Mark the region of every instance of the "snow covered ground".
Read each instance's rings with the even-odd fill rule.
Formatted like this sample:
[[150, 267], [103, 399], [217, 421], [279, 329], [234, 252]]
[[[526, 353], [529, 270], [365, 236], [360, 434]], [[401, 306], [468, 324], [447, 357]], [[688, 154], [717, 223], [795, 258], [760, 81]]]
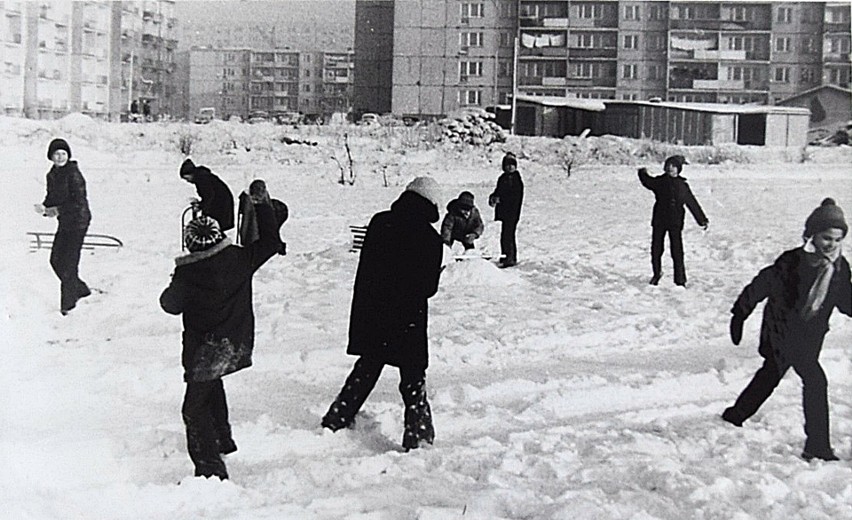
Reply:
[[[688, 165], [684, 173], [711, 221], [705, 233], [688, 217], [684, 240], [689, 288], [674, 287], [667, 255], [661, 286], [648, 286], [651, 195], [635, 178], [637, 165], [659, 172], [660, 162], [637, 159], [633, 165], [587, 164], [568, 177], [541, 156], [553, 140], [512, 138], [502, 149], [524, 150], [520, 165], [528, 191], [518, 234], [520, 265], [503, 271], [483, 259], [450, 264], [430, 305], [430, 367], [427, 378], [436, 430], [435, 446], [402, 453], [402, 407], [396, 370], [387, 369], [351, 431], [323, 431], [318, 423], [355, 360], [344, 353], [356, 254], [350, 253], [347, 225], [366, 221], [393, 201], [410, 178], [428, 172], [442, 183], [446, 202], [463, 190], [473, 191], [487, 223], [482, 247], [498, 251], [499, 226], [484, 203], [496, 180], [501, 149], [467, 153], [413, 146], [352, 134], [357, 182], [342, 187], [332, 153], [344, 158], [340, 137], [263, 125], [220, 125], [218, 129], [170, 125], [120, 125], [90, 122], [80, 116], [49, 123], [0, 118], [0, 174], [3, 180], [0, 238], [0, 317], [4, 369], [0, 378], [0, 499], [6, 519], [346, 519], [350, 520], [541, 519], [852, 519], [852, 323], [836, 312], [821, 357], [829, 378], [833, 441], [840, 463], [806, 462], [799, 458], [803, 442], [800, 381], [790, 373], [754, 419], [739, 430], [718, 419], [760, 364], [756, 346], [761, 306], [747, 323], [743, 343], [733, 347], [727, 335], [729, 308], [744, 284], [783, 251], [798, 246], [805, 217], [826, 196], [833, 196], [852, 218], [852, 155], [846, 147], [804, 163]], [[236, 151], [196, 144], [192, 159], [213, 169], [238, 193], [256, 176], [265, 179], [273, 196], [288, 202], [291, 217], [282, 229], [289, 255], [272, 259], [255, 277], [256, 366], [225, 379], [238, 452], [226, 458], [231, 481], [192, 479], [181, 417], [180, 319], [161, 312], [157, 301], [180, 251], [180, 214], [194, 190], [177, 176], [181, 159], [175, 136], [201, 131], [235, 134]], [[58, 311], [59, 290], [45, 251], [29, 252], [25, 231], [53, 231], [56, 224], [31, 210], [43, 198], [47, 143], [54, 136], [66, 136], [88, 184], [93, 217], [90, 232], [115, 234], [126, 247], [83, 254], [80, 276], [99, 291], [64, 318]], [[278, 131], [319, 141], [317, 146], [280, 144], [272, 138]]]

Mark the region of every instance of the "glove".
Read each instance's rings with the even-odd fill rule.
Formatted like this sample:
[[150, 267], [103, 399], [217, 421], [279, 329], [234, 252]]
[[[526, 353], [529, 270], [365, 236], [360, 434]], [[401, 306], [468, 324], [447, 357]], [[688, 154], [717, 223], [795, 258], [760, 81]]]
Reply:
[[469, 244], [473, 244], [474, 240], [479, 237], [474, 233], [469, 233], [465, 235], [465, 242]]
[[43, 214], [44, 216], [53, 218], [58, 216], [59, 212], [57, 207], [48, 207]]
[[188, 199], [188, 203], [193, 206], [200, 204], [200, 199], [196, 197], [191, 197], [189, 198]]
[[494, 194], [490, 195], [488, 200], [489, 206], [494, 207], [500, 202], [500, 197]]
[[34, 203], [34, 208], [35, 212], [41, 215], [45, 215], [46, 209], [44, 205], [40, 203], [36, 203], [35, 205]]
[[744, 321], [745, 321], [745, 318], [737, 314], [733, 314], [731, 319], [730, 326], [730, 333], [731, 339], [734, 345], [739, 345], [742, 338]]

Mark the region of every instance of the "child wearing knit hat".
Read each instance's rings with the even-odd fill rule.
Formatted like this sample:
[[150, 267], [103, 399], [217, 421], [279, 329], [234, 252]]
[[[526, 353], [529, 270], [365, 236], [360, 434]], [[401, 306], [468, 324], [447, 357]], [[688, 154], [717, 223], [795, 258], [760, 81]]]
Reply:
[[48, 144], [47, 157], [53, 164], [46, 177], [47, 193], [42, 203], [35, 204], [35, 212], [47, 217], [57, 217], [58, 225], [50, 255], [50, 265], [61, 282], [60, 312], [65, 315], [75, 308], [78, 300], [91, 294], [89, 287], [79, 277], [79, 265], [83, 243], [91, 220], [91, 215], [87, 198], [86, 183], [76, 161], [71, 160], [71, 149], [66, 140], [57, 137]]
[[189, 253], [177, 257], [171, 281], [160, 297], [160, 305], [166, 313], [182, 316], [183, 325], [182, 344], [182, 360], [186, 390], [181, 413], [185, 424], [189, 455], [195, 466], [195, 476], [228, 478], [227, 469], [221, 455], [237, 451], [228, 420], [228, 408], [222, 378], [252, 365], [252, 356], [255, 334], [255, 320], [252, 305], [252, 279], [255, 272], [280, 249], [279, 226], [268, 197], [253, 201], [259, 236], [257, 241], [243, 246], [233, 245], [215, 218], [204, 214], [194, 218], [184, 228], [184, 244]]
[[517, 254], [516, 233], [524, 197], [524, 184], [520, 173], [516, 156], [508, 151], [504, 156], [501, 163], [502, 173], [498, 178], [496, 188], [489, 196], [489, 205], [495, 208], [495, 220], [501, 221], [501, 233], [500, 240], [502, 259], [498, 266], [502, 268], [511, 267], [517, 264]]
[[791, 366], [802, 380], [806, 440], [802, 456], [805, 460], [820, 459], [828, 461], [838, 460], [830, 444], [826, 376], [818, 360], [831, 313], [836, 306], [843, 315], [852, 316], [852, 284], [849, 264], [841, 253], [841, 243], [847, 234], [848, 228], [842, 209], [829, 197], [806, 218], [803, 235], [804, 245], [785, 252], [771, 265], [763, 269], [743, 290], [731, 309], [730, 335], [735, 346], [741, 342], [744, 322], [760, 301], [768, 299], [764, 309], [758, 351], [765, 361], [733, 405], [723, 412], [722, 419], [738, 427], [758, 411]]

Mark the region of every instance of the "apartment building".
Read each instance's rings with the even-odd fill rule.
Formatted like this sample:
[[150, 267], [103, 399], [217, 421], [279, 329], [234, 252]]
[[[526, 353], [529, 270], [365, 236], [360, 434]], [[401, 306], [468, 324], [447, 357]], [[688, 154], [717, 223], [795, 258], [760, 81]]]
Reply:
[[660, 99], [672, 101], [770, 104], [823, 83], [848, 88], [850, 83], [850, 4], [846, 2], [724, 2], [613, 0], [401, 0], [386, 2], [357, 0], [356, 9], [355, 59], [376, 71], [355, 84], [356, 110], [426, 115], [445, 114], [462, 107], [497, 105], [509, 102], [513, 89], [526, 95], [635, 100]]
[[[90, 116], [118, 120], [127, 109], [131, 97], [145, 97], [154, 102], [155, 111], [164, 105], [160, 102], [169, 94], [168, 63], [174, 40], [166, 40], [170, 31], [155, 27], [158, 22], [147, 24], [150, 13], [167, 13], [174, 0], [130, 2], [44, 0], [40, 2], [24, 1], [0, 2], [0, 60], [4, 64], [0, 81], [0, 105], [4, 114], [34, 118], [58, 118], [70, 112], [81, 112]], [[153, 30], [159, 35], [156, 41], [152, 38]], [[157, 41], [170, 43], [158, 47]]]
[[122, 55], [121, 78], [121, 91], [128, 107], [134, 98], [147, 103], [153, 116], [167, 115], [171, 116], [178, 113], [177, 83], [175, 77], [178, 24], [175, 14], [175, 0], [125, 0], [117, 3], [121, 5], [122, 15], [120, 47]]
[[246, 120], [253, 112], [262, 111], [272, 116], [288, 113], [299, 113], [310, 120], [328, 116], [334, 112], [347, 112], [351, 106], [352, 83], [354, 79], [352, 53], [322, 52], [302, 52], [288, 49], [262, 50], [247, 48], [220, 49], [195, 48], [178, 53], [178, 77], [181, 88], [180, 115], [191, 120], [201, 108], [215, 107], [218, 118], [229, 119], [233, 115]]

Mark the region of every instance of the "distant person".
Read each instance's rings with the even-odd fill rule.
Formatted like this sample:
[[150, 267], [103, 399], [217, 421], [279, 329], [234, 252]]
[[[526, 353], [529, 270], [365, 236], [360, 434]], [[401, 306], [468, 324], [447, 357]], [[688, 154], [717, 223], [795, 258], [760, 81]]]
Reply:
[[475, 248], [474, 241], [480, 237], [484, 230], [484, 225], [479, 211], [474, 202], [474, 195], [468, 191], [464, 191], [447, 205], [447, 212], [442, 222], [441, 231], [442, 240], [446, 245], [451, 247], [455, 241], [459, 241], [466, 251]]
[[142, 113], [145, 121], [150, 121], [151, 111], [149, 103], [147, 99], [143, 99], [142, 104]]
[[194, 185], [200, 198], [199, 205], [202, 214], [214, 218], [223, 232], [234, 228], [234, 200], [233, 195], [227, 184], [217, 176], [208, 168], [204, 166], [197, 166], [188, 158], [181, 164], [180, 173], [181, 178]]
[[674, 283], [679, 286], [685, 286], [687, 280], [684, 262], [682, 235], [685, 214], [684, 205], [689, 209], [699, 226], [706, 230], [709, 222], [702, 209], [692, 192], [685, 178], [680, 176], [684, 164], [688, 164], [683, 155], [674, 155], [667, 158], [664, 163], [664, 174], [654, 177], [649, 176], [646, 168], [640, 168], [638, 173], [641, 184], [654, 193], [655, 199], [651, 223], [652, 227], [651, 257], [653, 274], [649, 284], [658, 285], [662, 275], [661, 261], [664, 248], [665, 235], [669, 234], [669, 238], [674, 274]]
[[139, 110], [138, 100], [135, 99], [131, 102], [130, 107], [130, 120], [135, 122], [138, 118]]
[[819, 357], [825, 336], [829, 329], [829, 319], [835, 306], [843, 315], [852, 316], [852, 284], [849, 264], [841, 253], [841, 243], [849, 230], [843, 212], [831, 198], [826, 198], [807, 218], [803, 232], [804, 245], [785, 252], [771, 265], [762, 269], [744, 289], [733, 305], [730, 331], [732, 342], [737, 346], [741, 341], [744, 322], [761, 301], [768, 300], [763, 310], [758, 352], [763, 358], [763, 364], [733, 405], [723, 412], [722, 419], [736, 426], [742, 426], [743, 422], [753, 416], [774, 390], [791, 366], [802, 380], [806, 442], [801, 456], [808, 461], [814, 458], [829, 461], [838, 460], [831, 446], [829, 432], [829, 414], [826, 376], [819, 362]]
[[160, 305], [168, 314], [183, 315], [182, 360], [186, 390], [182, 407], [189, 455], [195, 466], [195, 476], [228, 478], [228, 472], [221, 455], [236, 452], [222, 378], [252, 365], [255, 327], [252, 299], [252, 279], [255, 272], [279, 250], [280, 242], [271, 203], [268, 197], [253, 199], [260, 239], [243, 247], [233, 245], [221, 231], [216, 220], [204, 215], [192, 219], [184, 230], [184, 244], [189, 253], [175, 258], [176, 266], [170, 283], [160, 296]]
[[64, 139], [57, 138], [50, 141], [46, 156], [54, 163], [46, 177], [47, 194], [43, 202], [35, 205], [36, 212], [49, 217], [57, 217], [58, 225], [51, 251], [50, 264], [61, 283], [60, 312], [65, 316], [75, 307], [78, 300], [91, 294], [89, 287], [79, 277], [79, 263], [83, 244], [91, 219], [91, 215], [87, 198], [86, 183], [76, 161], [72, 161], [70, 147]]
[[431, 177], [417, 177], [410, 183], [388, 211], [378, 212], [370, 221], [361, 251], [354, 286], [349, 326], [348, 354], [359, 357], [336, 398], [321, 421], [322, 426], [334, 431], [351, 426], [356, 415], [374, 387], [385, 365], [398, 367], [401, 379], [399, 388], [405, 407], [402, 447], [407, 451], [434, 441], [434, 429], [425, 384], [425, 375], [428, 364], [428, 299], [437, 293], [444, 247], [440, 236], [431, 225], [439, 220], [439, 186]]
[[502, 172], [498, 179], [496, 188], [489, 198], [489, 205], [495, 208], [495, 219], [502, 222], [500, 239], [502, 258], [498, 265], [503, 268], [510, 267], [517, 265], [517, 255], [516, 232], [524, 196], [524, 185], [520, 173], [517, 169], [517, 158], [510, 152], [505, 154], [502, 161]]
[[[261, 179], [254, 179], [248, 189], [243, 191], [239, 196], [238, 213], [238, 229], [237, 234], [238, 244], [245, 246], [251, 244], [259, 239], [258, 225], [254, 208], [253, 200], [260, 198], [269, 198], [265, 182]], [[283, 202], [277, 199], [270, 199], [277, 225], [279, 229], [289, 217], [289, 207]], [[279, 254], [286, 255], [286, 243], [282, 241]]]

